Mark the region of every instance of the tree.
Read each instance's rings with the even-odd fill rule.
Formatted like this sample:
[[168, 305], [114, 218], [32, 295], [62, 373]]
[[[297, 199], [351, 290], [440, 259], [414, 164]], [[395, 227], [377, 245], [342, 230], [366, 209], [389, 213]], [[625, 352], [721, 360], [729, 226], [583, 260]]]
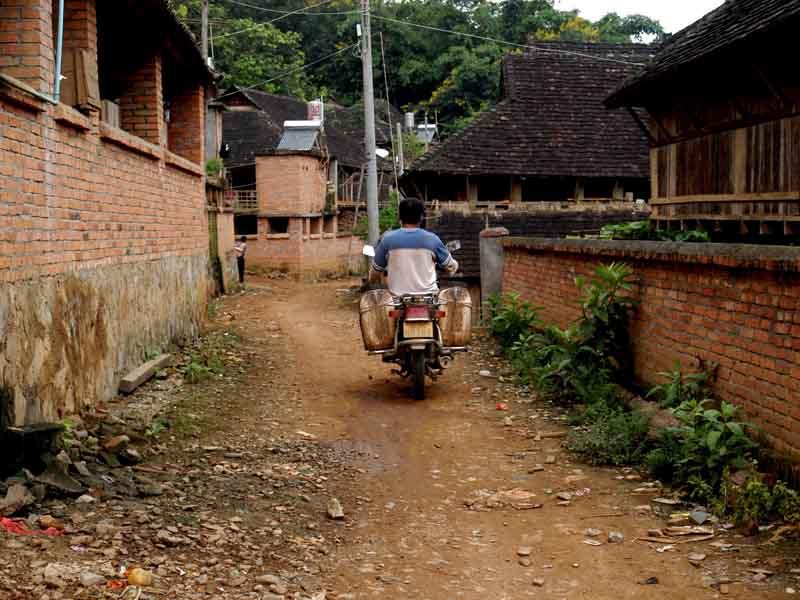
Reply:
[[[215, 25], [213, 43], [216, 69], [223, 75], [223, 85], [235, 84], [271, 92], [289, 94], [303, 98], [309, 96], [312, 89], [307, 73], [301, 69], [305, 62], [305, 55], [301, 48], [301, 36], [296, 33], [283, 31], [273, 25], [247, 18], [232, 18], [224, 7], [218, 4], [210, 4], [209, 21]], [[200, 19], [201, 0], [173, 0], [172, 5], [177, 15], [199, 39]]]
[[229, 22], [233, 31], [242, 33], [225, 37], [219, 37], [215, 40], [216, 66], [224, 75], [224, 83], [260, 89], [271, 92], [293, 95], [305, 99], [312, 90], [307, 73], [302, 68], [305, 62], [305, 55], [301, 49], [300, 34], [282, 31], [271, 25], [261, 25], [249, 19], [236, 19]]
[[601, 38], [605, 41], [614, 42], [641, 42], [657, 40], [662, 38], [664, 34], [663, 28], [659, 22], [643, 15], [631, 15], [622, 17], [615, 13], [609, 13], [594, 24], [601, 34]]

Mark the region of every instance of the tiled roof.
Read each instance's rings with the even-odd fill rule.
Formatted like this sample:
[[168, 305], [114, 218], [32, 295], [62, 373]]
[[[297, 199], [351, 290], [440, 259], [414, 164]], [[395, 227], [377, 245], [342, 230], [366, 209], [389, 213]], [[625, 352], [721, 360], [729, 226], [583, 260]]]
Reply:
[[536, 44], [537, 49], [505, 56], [503, 63], [503, 98], [495, 107], [480, 116], [463, 130], [433, 148], [411, 167], [411, 172], [429, 172], [471, 174], [645, 178], [649, 176], [647, 138], [626, 111], [608, 111], [602, 103], [609, 92], [650, 58], [652, 49], [646, 45], [624, 44], [555, 42]]
[[[252, 90], [239, 90], [258, 110], [230, 110], [223, 114], [223, 140], [231, 146], [231, 153], [225, 163], [229, 168], [252, 163], [256, 155], [268, 153], [276, 149], [281, 138], [284, 121], [306, 119], [307, 111], [306, 102], [296, 98]], [[359, 107], [344, 107], [325, 105], [324, 140], [330, 154], [345, 166], [359, 168], [364, 162], [363, 137], [363, 110]], [[388, 125], [376, 117], [376, 139], [378, 146], [390, 147]], [[237, 91], [233, 89], [222, 96], [222, 101]]]
[[[800, 0], [728, 0], [716, 9], [666, 40], [649, 65], [626, 81], [607, 100], [608, 106], [639, 105], [647, 85], [672, 73], [678, 68], [712, 58], [758, 36], [766, 36], [779, 27], [785, 26], [792, 22], [800, 25]], [[787, 57], [775, 57], [779, 60]]]

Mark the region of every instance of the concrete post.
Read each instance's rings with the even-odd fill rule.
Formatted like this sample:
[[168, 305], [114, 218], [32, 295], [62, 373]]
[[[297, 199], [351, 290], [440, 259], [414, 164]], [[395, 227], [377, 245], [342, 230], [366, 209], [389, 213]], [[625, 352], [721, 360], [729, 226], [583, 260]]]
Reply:
[[491, 296], [501, 293], [502, 287], [504, 260], [504, 255], [502, 243], [503, 238], [509, 235], [508, 229], [501, 227], [483, 229], [480, 234], [480, 247], [481, 307], [482, 315], [486, 303]]

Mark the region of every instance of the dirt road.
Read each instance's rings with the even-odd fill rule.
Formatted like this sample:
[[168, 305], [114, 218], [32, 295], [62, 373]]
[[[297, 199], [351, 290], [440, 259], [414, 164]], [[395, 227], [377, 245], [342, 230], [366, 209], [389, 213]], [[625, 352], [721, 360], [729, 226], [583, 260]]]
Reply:
[[[532, 399], [503, 378], [502, 365], [483, 350], [460, 356], [422, 403], [411, 400], [409, 387], [376, 358], [364, 354], [352, 299], [336, 292], [349, 282], [309, 284], [266, 279], [251, 281], [248, 292], [221, 300], [206, 338], [183, 350], [177, 365], [136, 392], [84, 416], [90, 431], [69, 447], [95, 473], [84, 480], [92, 495], [84, 502], [58, 496], [35, 503], [26, 516], [34, 528], [44, 514], [63, 521], [63, 536], [19, 535], [0, 529], [0, 600], [117, 600], [130, 568], [147, 568], [155, 577], [140, 599], [223, 600], [465, 600], [673, 598], [777, 598], [800, 586], [797, 543], [766, 544], [777, 530], [744, 539], [730, 530], [698, 544], [638, 541], [666, 524], [650, 501], [669, 492], [651, 488], [634, 473], [586, 467], [562, 450], [565, 428], [556, 410]], [[142, 464], [111, 467], [93, 448], [124, 431], [141, 454]], [[186, 383], [186, 369], [209, 351], [225, 365], [198, 383]], [[344, 506], [345, 520], [326, 519], [326, 506], [333, 496]], [[687, 557], [692, 551], [706, 555], [692, 566]], [[622, 542], [609, 543], [610, 531], [625, 535]]]
[[[788, 557], [761, 563], [750, 546], [733, 534], [702, 543], [673, 545], [636, 541], [651, 529], [664, 527], [664, 520], [650, 510], [653, 494], [641, 489], [647, 482], [622, 479], [622, 472], [591, 468], [573, 461], [562, 448], [562, 429], [552, 409], [519, 396], [505, 382], [476, 375], [482, 364], [477, 354], [459, 358], [443, 379], [433, 385], [425, 402], [410, 401], [409, 384], [389, 374], [389, 367], [362, 351], [355, 309], [336, 294], [344, 282], [309, 285], [285, 282], [257, 283], [271, 288], [269, 296], [247, 295], [228, 304], [241, 328], [251, 321], [277, 321], [287, 338], [292, 377], [299, 391], [295, 426], [340, 450], [355, 451], [356, 479], [334, 483], [347, 513], [341, 544], [336, 549], [326, 587], [343, 598], [510, 599], [533, 597], [613, 599], [628, 598], [708, 598], [723, 594], [740, 598], [783, 596], [786, 588], [795, 585], [791, 577], [774, 576], [763, 583], [752, 583], [748, 568], [759, 567], [789, 572]], [[542, 508], [470, 510], [464, 500], [514, 488], [534, 493]], [[691, 565], [686, 556], [693, 551], [708, 555], [699, 568]], [[624, 533], [624, 543], [608, 543], [609, 531]], [[495, 410], [497, 400], [510, 403], [512, 413]], [[722, 552], [714, 543], [732, 543], [734, 552]], [[567, 503], [557, 497], [562, 491], [573, 495]], [[593, 538], [584, 533], [591, 528], [602, 531]], [[504, 418], [513, 413], [511, 425]]]

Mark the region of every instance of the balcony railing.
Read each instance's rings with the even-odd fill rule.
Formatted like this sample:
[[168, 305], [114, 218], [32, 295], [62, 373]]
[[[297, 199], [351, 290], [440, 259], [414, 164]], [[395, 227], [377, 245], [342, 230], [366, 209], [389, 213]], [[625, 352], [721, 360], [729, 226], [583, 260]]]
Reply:
[[257, 212], [259, 208], [258, 199], [256, 190], [230, 190], [226, 192], [226, 203], [234, 208], [235, 213], [246, 213]]

